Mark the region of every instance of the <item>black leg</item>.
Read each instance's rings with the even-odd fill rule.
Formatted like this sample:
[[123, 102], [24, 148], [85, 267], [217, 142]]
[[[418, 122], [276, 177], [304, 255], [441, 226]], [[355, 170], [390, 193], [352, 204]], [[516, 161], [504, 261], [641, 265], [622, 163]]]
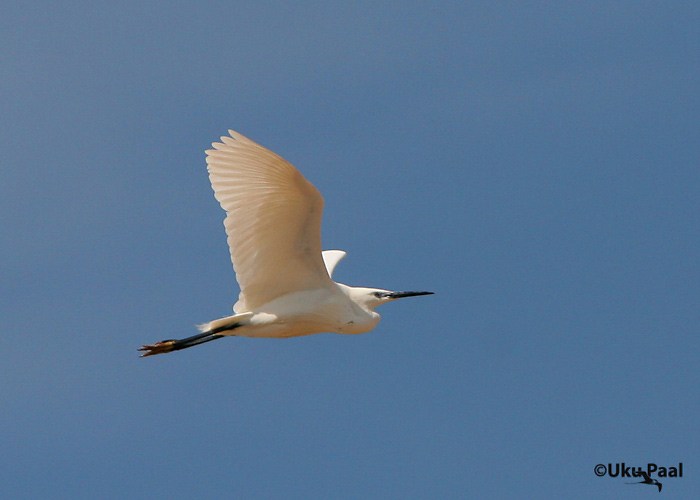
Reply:
[[145, 357], [184, 349], [198, 345], [224, 337], [224, 335], [219, 335], [218, 332], [232, 330], [241, 325], [235, 324], [218, 328], [189, 337], [177, 340], [164, 340], [151, 345], [145, 345], [138, 349], [140, 351], [145, 351], [140, 357]]

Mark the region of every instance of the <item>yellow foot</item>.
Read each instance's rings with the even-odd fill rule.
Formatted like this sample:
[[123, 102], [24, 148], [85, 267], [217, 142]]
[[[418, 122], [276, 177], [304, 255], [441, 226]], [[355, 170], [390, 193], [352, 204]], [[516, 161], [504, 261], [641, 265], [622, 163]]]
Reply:
[[158, 354], [172, 352], [175, 342], [174, 340], [168, 340], [166, 341], [162, 341], [152, 345], [145, 345], [138, 349], [140, 351], [147, 351], [140, 356], [145, 357]]

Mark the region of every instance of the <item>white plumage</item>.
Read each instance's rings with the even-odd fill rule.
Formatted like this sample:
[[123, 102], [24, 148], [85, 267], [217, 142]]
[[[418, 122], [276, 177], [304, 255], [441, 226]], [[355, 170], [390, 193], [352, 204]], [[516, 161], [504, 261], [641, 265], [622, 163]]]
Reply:
[[141, 347], [145, 356], [183, 349], [228, 335], [240, 335], [258, 337], [290, 337], [325, 332], [348, 333], [363, 333], [375, 327], [380, 318], [374, 309], [379, 304], [402, 297], [427, 294], [431, 292], [392, 292], [380, 289], [349, 287], [331, 280], [336, 264], [347, 254], [339, 250], [321, 251], [320, 229], [324, 201], [317, 189], [303, 177], [296, 168], [279, 156], [231, 129], [229, 137], [221, 137], [222, 142], [213, 144], [214, 149], [206, 151], [209, 176], [216, 198], [226, 212], [225, 225], [232, 262], [240, 289], [239, 299], [234, 306], [235, 314], [199, 326], [201, 334], [179, 340], [168, 340]]

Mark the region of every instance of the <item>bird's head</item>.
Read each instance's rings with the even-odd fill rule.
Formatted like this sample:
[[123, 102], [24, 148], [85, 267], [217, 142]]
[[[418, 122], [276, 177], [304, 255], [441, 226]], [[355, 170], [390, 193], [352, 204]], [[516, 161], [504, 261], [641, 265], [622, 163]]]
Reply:
[[380, 305], [400, 298], [407, 297], [433, 294], [433, 292], [423, 291], [390, 291], [381, 289], [363, 288], [354, 288], [351, 297], [355, 302], [368, 309], [373, 310]]

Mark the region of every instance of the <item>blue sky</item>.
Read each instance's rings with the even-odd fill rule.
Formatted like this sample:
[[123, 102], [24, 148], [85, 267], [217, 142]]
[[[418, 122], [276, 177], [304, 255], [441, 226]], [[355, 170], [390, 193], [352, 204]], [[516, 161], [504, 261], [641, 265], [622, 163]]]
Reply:
[[[517, 498], [691, 498], [700, 492], [698, 394], [700, 131], [700, 9], [697, 2], [122, 2], [24, 2], [5, 8], [0, 23], [1, 164], [0, 353], [0, 492], [12, 499]], [[229, 338], [172, 355], [139, 359], [140, 344], [197, 333], [193, 325], [229, 314], [238, 292], [226, 247], [222, 212], [210, 191], [203, 151], [230, 127], [291, 160], [325, 196], [323, 247], [349, 251], [334, 277], [350, 285], [433, 290], [436, 294], [386, 305], [378, 328], [362, 336], [318, 335], [291, 340]], [[593, 474], [597, 463], [684, 465], [684, 478], [662, 479], [664, 490]]]

